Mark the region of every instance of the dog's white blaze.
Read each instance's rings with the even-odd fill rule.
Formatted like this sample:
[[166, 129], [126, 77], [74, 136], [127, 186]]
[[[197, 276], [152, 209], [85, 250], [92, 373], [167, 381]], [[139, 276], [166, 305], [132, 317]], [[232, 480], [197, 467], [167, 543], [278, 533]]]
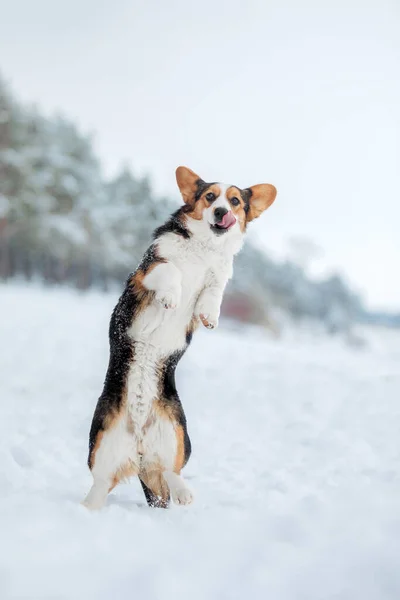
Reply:
[[[220, 194], [212, 204], [204, 210], [203, 215], [203, 220], [207, 221], [211, 225], [215, 224], [214, 212], [216, 208], [222, 207], [231, 212], [232, 208], [226, 196], [227, 189], [231, 186], [221, 183], [217, 183], [220, 190]], [[234, 228], [237, 223], [233, 226]], [[237, 222], [236, 215], [235, 217]]]

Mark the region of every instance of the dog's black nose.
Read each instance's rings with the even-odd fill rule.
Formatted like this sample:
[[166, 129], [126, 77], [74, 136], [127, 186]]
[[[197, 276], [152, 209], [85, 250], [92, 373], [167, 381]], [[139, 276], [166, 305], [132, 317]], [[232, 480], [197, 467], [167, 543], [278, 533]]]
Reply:
[[223, 219], [224, 215], [228, 213], [228, 211], [226, 208], [222, 207], [219, 207], [214, 210], [214, 215], [216, 223], [217, 222], [219, 222]]

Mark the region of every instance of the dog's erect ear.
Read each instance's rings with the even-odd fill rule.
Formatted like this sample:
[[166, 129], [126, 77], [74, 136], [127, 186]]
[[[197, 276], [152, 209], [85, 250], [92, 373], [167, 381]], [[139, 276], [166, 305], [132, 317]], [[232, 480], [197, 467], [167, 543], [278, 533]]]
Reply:
[[272, 184], [259, 184], [246, 189], [249, 191], [249, 210], [247, 214], [247, 221], [251, 221], [260, 216], [274, 201], [278, 192]]
[[189, 168], [183, 166], [179, 166], [176, 170], [176, 177], [177, 183], [185, 203], [189, 203], [194, 202], [196, 193], [198, 190], [198, 184], [202, 182], [201, 178]]

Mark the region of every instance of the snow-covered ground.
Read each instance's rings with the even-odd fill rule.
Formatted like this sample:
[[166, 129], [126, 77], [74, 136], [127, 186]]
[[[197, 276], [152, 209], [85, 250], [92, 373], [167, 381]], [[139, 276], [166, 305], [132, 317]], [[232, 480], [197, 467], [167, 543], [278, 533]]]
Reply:
[[223, 324], [218, 332], [200, 331], [178, 369], [178, 386], [187, 416], [194, 451], [185, 473], [195, 492], [195, 503], [189, 507], [173, 507], [167, 511], [147, 508], [138, 481], [116, 488], [103, 511], [91, 514], [79, 503], [92, 482], [86, 465], [88, 429], [105, 373], [108, 355], [107, 331], [109, 315], [117, 296], [2, 286], [0, 292], [1, 380], [0, 451], [0, 599], [75, 600], [131, 599], [252, 600], [377, 600], [400, 599], [400, 336], [392, 332], [367, 332], [369, 347], [355, 351], [339, 341], [304, 334], [276, 341], [255, 330], [236, 333]]

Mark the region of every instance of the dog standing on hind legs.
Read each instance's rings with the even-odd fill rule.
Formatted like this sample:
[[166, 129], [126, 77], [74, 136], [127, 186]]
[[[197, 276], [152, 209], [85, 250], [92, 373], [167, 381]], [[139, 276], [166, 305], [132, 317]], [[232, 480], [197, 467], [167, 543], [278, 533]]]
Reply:
[[104, 506], [108, 494], [120, 481], [135, 475], [139, 477], [148, 505], [156, 507], [168, 507], [171, 497], [176, 504], [189, 504], [194, 499], [180, 472], [188, 461], [191, 451], [185, 416], [175, 383], [175, 368], [190, 343], [193, 334], [201, 322], [209, 330], [217, 327], [224, 287], [232, 275], [234, 255], [240, 250], [247, 225], [271, 205], [277, 195], [275, 187], [267, 183], [244, 189], [219, 183], [207, 183], [187, 167], [178, 167], [175, 176], [185, 204], [154, 232], [154, 240], [137, 269], [128, 279], [125, 289], [112, 314], [109, 331], [110, 345], [110, 358], [103, 391], [96, 406], [90, 431], [88, 464], [93, 476], [93, 485], [84, 502], [89, 509], [98, 509]]

